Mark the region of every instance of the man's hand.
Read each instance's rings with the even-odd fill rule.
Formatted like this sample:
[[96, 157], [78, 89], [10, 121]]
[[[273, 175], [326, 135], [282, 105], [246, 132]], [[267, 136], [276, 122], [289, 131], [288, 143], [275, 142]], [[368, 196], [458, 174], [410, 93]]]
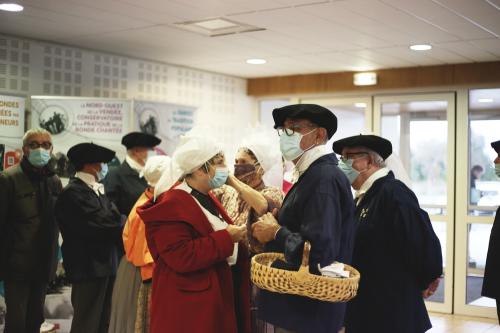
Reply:
[[238, 226], [232, 225], [228, 225], [226, 229], [226, 230], [230, 235], [233, 242], [238, 242], [244, 238], [246, 234], [247, 230], [246, 229], [246, 225]]
[[440, 281], [440, 278], [438, 278], [431, 282], [427, 289], [422, 292], [422, 295], [424, 299], [425, 299], [433, 295], [437, 289], [439, 285]]
[[255, 237], [260, 243], [264, 244], [268, 242], [273, 240], [277, 232], [280, 228], [280, 226], [275, 218], [272, 213], [267, 213], [260, 218], [257, 222], [252, 225], [252, 231], [253, 237]]

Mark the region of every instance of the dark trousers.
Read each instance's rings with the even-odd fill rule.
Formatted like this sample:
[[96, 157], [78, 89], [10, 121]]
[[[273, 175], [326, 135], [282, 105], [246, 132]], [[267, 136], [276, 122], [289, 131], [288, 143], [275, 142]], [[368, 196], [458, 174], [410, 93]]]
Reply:
[[87, 333], [91, 332], [96, 333], [107, 333], [110, 319], [111, 303], [112, 290], [113, 290], [114, 277], [106, 277], [104, 278], [97, 278], [85, 281], [73, 282], [71, 296], [71, 300], [74, 311], [74, 315], [71, 327], [71, 333]]
[[40, 333], [40, 327], [44, 320], [43, 312], [47, 287], [47, 282], [33, 281], [4, 281], [6, 309], [7, 307], [6, 318], [5, 333]]

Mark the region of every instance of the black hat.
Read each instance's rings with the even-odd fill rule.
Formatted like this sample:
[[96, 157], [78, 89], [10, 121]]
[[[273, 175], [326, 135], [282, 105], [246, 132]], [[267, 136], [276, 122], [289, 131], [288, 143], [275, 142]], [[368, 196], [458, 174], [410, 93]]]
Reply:
[[335, 152], [340, 155], [345, 147], [365, 147], [378, 153], [384, 160], [392, 154], [392, 145], [390, 141], [386, 139], [379, 136], [373, 135], [364, 135], [360, 134], [355, 136], [348, 137], [338, 140], [333, 143], [332, 147]]
[[71, 147], [68, 151], [67, 156], [70, 161], [77, 169], [81, 167], [85, 164], [92, 163], [108, 163], [113, 159], [115, 155], [114, 151], [98, 145], [91, 143], [81, 143]]
[[152, 148], [156, 146], [161, 143], [161, 139], [153, 135], [148, 134], [139, 132], [132, 132], [125, 135], [122, 139], [121, 143], [128, 149], [136, 147], [145, 147]]
[[326, 129], [328, 134], [329, 139], [333, 136], [337, 129], [337, 117], [328, 109], [319, 105], [313, 104], [294, 104], [274, 109], [272, 113], [275, 122], [274, 129], [282, 127], [286, 119], [286, 118], [299, 119], [307, 119], [317, 125]]
[[496, 141], [491, 143], [491, 147], [499, 154], [500, 154], [500, 140]]

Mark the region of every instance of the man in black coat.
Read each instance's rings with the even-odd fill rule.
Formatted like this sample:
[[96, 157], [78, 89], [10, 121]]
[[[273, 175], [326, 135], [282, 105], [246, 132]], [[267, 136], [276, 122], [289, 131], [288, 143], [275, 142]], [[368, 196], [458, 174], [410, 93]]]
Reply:
[[361, 277], [357, 296], [348, 303], [346, 317], [346, 333], [423, 333], [432, 327], [423, 299], [433, 294], [437, 288], [442, 271], [442, 255], [439, 241], [432, 227], [428, 214], [420, 208], [417, 198], [413, 192], [399, 180], [395, 179], [394, 175], [385, 165], [385, 159], [392, 154], [392, 144], [386, 139], [373, 135], [358, 135], [339, 140], [333, 143], [333, 150], [342, 156], [339, 166], [346, 175], [356, 192], [355, 196], [357, 228], [354, 246], [352, 265], [359, 270]]
[[43, 129], [30, 129], [23, 137], [23, 151], [24, 155], [20, 163], [5, 170], [0, 175], [0, 280], [5, 280], [5, 297], [7, 309], [5, 333], [38, 333], [43, 322], [43, 311], [47, 286], [50, 281], [54, 279], [57, 266], [57, 254], [58, 230], [54, 214], [54, 206], [57, 198], [62, 188], [61, 181], [49, 166], [52, 150], [52, 141], [50, 133]]
[[[496, 300], [498, 317], [500, 323], [500, 213], [500, 206], [496, 212], [495, 218], [491, 232], [487, 258], [486, 262], [482, 293], [483, 296], [492, 298]], [[492, 147], [496, 152], [498, 154], [494, 161], [495, 165], [495, 170], [497, 177], [500, 177], [500, 141], [490, 143]]]
[[63, 263], [67, 276], [72, 283], [71, 301], [74, 309], [74, 315], [71, 329], [71, 333], [86, 332], [105, 333], [108, 329], [113, 285], [117, 267], [117, 244], [121, 237], [122, 224], [120, 214], [116, 207], [105, 195], [103, 185], [98, 182], [103, 179], [107, 171], [107, 163], [111, 161], [115, 154], [112, 150], [90, 143], [83, 143], [73, 146], [68, 152], [68, 158], [77, 171], [75, 176], [70, 179], [69, 183], [63, 190], [56, 203], [56, 216], [59, 223], [63, 240], [62, 249]]
[[126, 219], [137, 200], [147, 188], [147, 182], [142, 175], [142, 171], [146, 162], [149, 153], [156, 146], [161, 143], [161, 139], [149, 134], [137, 132], [133, 132], [126, 135], [122, 138], [122, 144], [127, 148], [127, 154], [123, 163], [119, 166], [111, 169], [104, 182], [106, 194], [111, 201], [114, 202], [124, 219]]
[[[318, 265], [322, 267], [330, 265], [335, 261], [350, 264], [353, 246], [354, 226], [354, 205], [349, 182], [339, 169], [335, 154], [326, 152], [325, 145], [335, 132], [337, 127], [337, 117], [329, 110], [318, 105], [299, 104], [287, 106], [273, 110], [273, 117], [280, 136], [280, 147], [284, 158], [295, 163], [295, 183], [286, 196], [276, 219], [269, 213], [253, 225], [253, 235], [262, 243], [266, 243], [265, 251], [284, 253], [286, 263], [273, 263], [276, 267], [297, 270], [300, 264], [305, 241], [309, 241], [311, 245], [310, 262], [311, 273], [319, 274]], [[274, 293], [261, 289], [258, 299], [258, 312], [259, 318], [276, 326], [276, 332], [321, 333], [336, 333], [342, 328], [346, 303], [331, 303], [294, 295]]]

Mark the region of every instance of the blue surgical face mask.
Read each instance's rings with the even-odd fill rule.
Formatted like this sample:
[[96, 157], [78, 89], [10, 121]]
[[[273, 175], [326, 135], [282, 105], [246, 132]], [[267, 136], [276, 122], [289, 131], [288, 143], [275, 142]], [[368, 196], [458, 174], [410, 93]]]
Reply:
[[345, 160], [340, 160], [338, 166], [340, 169], [346, 176], [351, 184], [355, 181], [355, 179], [359, 176], [360, 172], [354, 169], [352, 165], [353, 164], [353, 160], [349, 159]]
[[495, 165], [495, 172], [498, 178], [499, 176], [500, 178], [500, 163], [496, 164]]
[[292, 161], [300, 157], [305, 152], [300, 146], [301, 141], [303, 137], [312, 133], [317, 129], [314, 129], [309, 132], [305, 134], [301, 134], [295, 131], [291, 136], [284, 133], [280, 136], [280, 149], [283, 156], [287, 161]]
[[220, 187], [224, 185], [226, 183], [229, 173], [228, 169], [226, 168], [219, 167], [217, 168], [216, 168], [214, 177], [209, 180], [209, 186], [211, 189], [215, 189]]
[[29, 151], [28, 158], [28, 160], [32, 165], [36, 167], [41, 168], [47, 165], [51, 157], [49, 151], [43, 148], [36, 148], [38, 149], [33, 149]]
[[98, 181], [102, 181], [106, 176], [108, 172], [108, 164], [106, 163], [101, 163], [101, 170], [97, 172], [97, 174], [96, 176]]

